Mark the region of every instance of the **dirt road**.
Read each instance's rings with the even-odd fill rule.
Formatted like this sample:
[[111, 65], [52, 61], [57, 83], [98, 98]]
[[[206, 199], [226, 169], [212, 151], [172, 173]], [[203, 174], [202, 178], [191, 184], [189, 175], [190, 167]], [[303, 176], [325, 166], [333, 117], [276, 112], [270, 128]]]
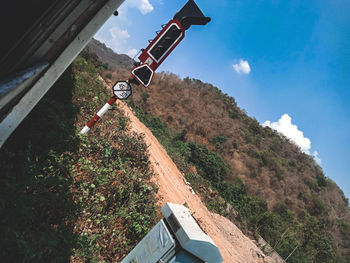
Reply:
[[149, 144], [150, 161], [156, 175], [153, 179], [159, 188], [158, 194], [159, 200], [159, 206], [163, 206], [167, 202], [182, 204], [187, 203], [191, 211], [204, 230], [218, 246], [225, 263], [233, 263], [274, 262], [272, 259], [264, 255], [262, 251], [248, 238], [229, 220], [219, 215], [210, 213], [197, 195], [192, 193], [185, 183], [183, 176], [162, 146], [147, 127], [137, 119], [130, 108], [120, 101], [117, 106], [122, 108], [131, 121], [131, 129], [136, 132], [145, 134], [145, 140], [148, 146]]

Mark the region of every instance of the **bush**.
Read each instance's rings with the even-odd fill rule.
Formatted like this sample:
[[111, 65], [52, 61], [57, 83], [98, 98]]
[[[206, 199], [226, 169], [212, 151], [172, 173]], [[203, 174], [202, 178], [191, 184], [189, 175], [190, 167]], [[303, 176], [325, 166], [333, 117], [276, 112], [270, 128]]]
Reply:
[[[89, 133], [89, 137], [77, 135], [76, 123], [79, 126], [91, 117], [91, 111], [100, 107], [108, 95], [106, 89], [95, 79], [100, 69], [92, 62], [98, 63], [95, 56], [83, 52], [64, 73], [51, 89], [37, 105], [0, 150], [0, 218], [0, 254], [2, 262], [61, 262], [74, 261], [79, 262], [118, 261], [135, 246], [155, 222], [155, 188], [150, 182], [151, 173], [147, 153], [147, 147], [140, 135], [127, 135], [126, 130], [127, 121], [123, 116], [115, 117], [107, 113], [104, 117], [105, 121]], [[108, 129], [109, 125], [113, 125], [114, 129]], [[78, 113], [82, 114], [82, 121]]]
[[217, 150], [222, 150], [223, 148], [223, 144], [227, 141], [227, 137], [222, 135], [220, 135], [213, 137], [211, 140], [211, 141], [215, 146]]
[[[337, 262], [334, 256], [334, 251], [324, 227], [319, 220], [306, 212], [304, 219], [296, 218], [295, 214], [286, 208], [286, 204], [281, 204], [276, 207], [272, 211], [268, 209], [266, 201], [249, 195], [243, 183], [231, 174], [231, 169], [223, 160], [220, 154], [221, 150], [227, 139], [224, 135], [215, 136], [209, 141], [216, 146], [216, 151], [209, 150], [206, 146], [187, 140], [186, 132], [176, 133], [168, 129], [159, 117], [151, 115], [142, 108], [144, 106], [142, 100], [138, 107], [131, 103], [133, 108], [137, 115], [151, 130], [167, 151], [180, 170], [185, 173], [186, 178], [197, 193], [200, 193], [208, 208], [216, 212], [227, 216], [237, 224], [238, 223], [243, 231], [248, 229], [252, 232], [259, 232], [284, 259], [296, 248], [297, 248], [287, 262], [315, 262], [322, 261]], [[294, 159], [289, 162], [279, 152], [284, 143], [288, 141], [285, 137], [280, 137], [276, 132], [269, 128], [261, 128], [257, 122], [246, 117], [233, 105], [234, 101], [225, 100], [227, 110], [232, 118], [240, 118], [245, 126], [239, 128], [242, 137], [249, 143], [254, 143], [253, 147], [246, 147], [252, 151], [244, 150], [248, 155], [255, 158], [260, 165], [260, 169], [266, 167], [273, 171], [271, 179], [275, 181], [276, 187], [280, 187], [279, 180], [283, 179], [288, 172], [297, 172], [302, 169], [300, 164]], [[303, 234], [313, 232], [313, 226], [307, 223], [307, 219], [313, 221], [321, 227], [318, 228], [319, 234], [314, 242], [309, 242], [308, 237]], [[323, 203], [315, 201], [315, 206], [309, 208], [315, 216], [317, 211], [325, 214]], [[185, 78], [184, 82], [192, 89], [198, 89], [198, 85], [204, 85], [199, 81]], [[319, 184], [316, 179], [308, 183], [310, 188], [318, 190], [324, 183], [321, 177]], [[271, 141], [271, 148], [259, 147], [267, 138], [278, 138]], [[236, 149], [239, 142], [234, 141], [229, 143]], [[254, 176], [260, 175], [259, 166], [255, 171]], [[321, 247], [325, 250], [324, 254], [317, 252]], [[255, 150], [258, 144], [260, 151]], [[195, 130], [194, 134], [202, 134]], [[197, 169], [192, 169], [193, 164]]]
[[327, 179], [322, 172], [321, 174], [317, 174], [316, 178], [318, 186], [321, 187], [325, 187], [329, 184], [327, 184]]
[[218, 154], [211, 152], [203, 145], [198, 145], [190, 141], [189, 146], [191, 153], [189, 160], [192, 163], [196, 165], [197, 170], [201, 176], [207, 179], [215, 185], [224, 180], [228, 175], [230, 171], [230, 167], [224, 162]]

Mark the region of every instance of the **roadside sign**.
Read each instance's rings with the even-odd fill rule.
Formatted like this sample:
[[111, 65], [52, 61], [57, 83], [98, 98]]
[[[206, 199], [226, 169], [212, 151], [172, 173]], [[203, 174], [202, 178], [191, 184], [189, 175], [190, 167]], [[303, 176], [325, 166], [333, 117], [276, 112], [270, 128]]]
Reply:
[[114, 85], [112, 89], [115, 97], [121, 100], [125, 100], [131, 95], [132, 91], [131, 92], [131, 87], [128, 82], [124, 81], [117, 81]]
[[142, 64], [142, 65], [135, 67], [131, 72], [133, 76], [137, 79], [139, 83], [146, 87], [150, 84], [154, 74], [154, 72], [150, 67], [148, 64]]

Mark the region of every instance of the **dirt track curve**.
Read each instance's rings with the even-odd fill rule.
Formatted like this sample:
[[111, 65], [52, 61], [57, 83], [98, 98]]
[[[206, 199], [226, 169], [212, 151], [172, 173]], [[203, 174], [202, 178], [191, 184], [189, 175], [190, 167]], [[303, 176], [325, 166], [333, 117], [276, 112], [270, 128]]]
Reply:
[[212, 239], [217, 245], [224, 259], [224, 263], [237, 263], [274, 262], [271, 258], [264, 255], [262, 251], [229, 220], [219, 215], [209, 212], [197, 194], [193, 194], [186, 184], [183, 175], [178, 169], [165, 150], [147, 127], [142, 123], [138, 119], [127, 105], [122, 102], [118, 101], [118, 107], [122, 108], [130, 119], [131, 123], [131, 130], [136, 132], [145, 134], [145, 142], [149, 147], [150, 161], [155, 173], [154, 181], [159, 188], [158, 195], [158, 205], [162, 206], [167, 202], [182, 204], [187, 203], [191, 211], [204, 230]]

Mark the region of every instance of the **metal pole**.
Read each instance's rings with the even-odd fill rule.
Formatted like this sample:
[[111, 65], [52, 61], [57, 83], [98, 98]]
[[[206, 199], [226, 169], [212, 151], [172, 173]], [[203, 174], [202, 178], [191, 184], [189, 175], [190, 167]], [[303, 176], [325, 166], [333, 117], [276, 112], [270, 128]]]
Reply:
[[80, 132], [82, 134], [86, 134], [99, 119], [110, 109], [115, 102], [116, 102], [117, 98], [113, 97], [98, 111], [98, 112], [86, 125]]

